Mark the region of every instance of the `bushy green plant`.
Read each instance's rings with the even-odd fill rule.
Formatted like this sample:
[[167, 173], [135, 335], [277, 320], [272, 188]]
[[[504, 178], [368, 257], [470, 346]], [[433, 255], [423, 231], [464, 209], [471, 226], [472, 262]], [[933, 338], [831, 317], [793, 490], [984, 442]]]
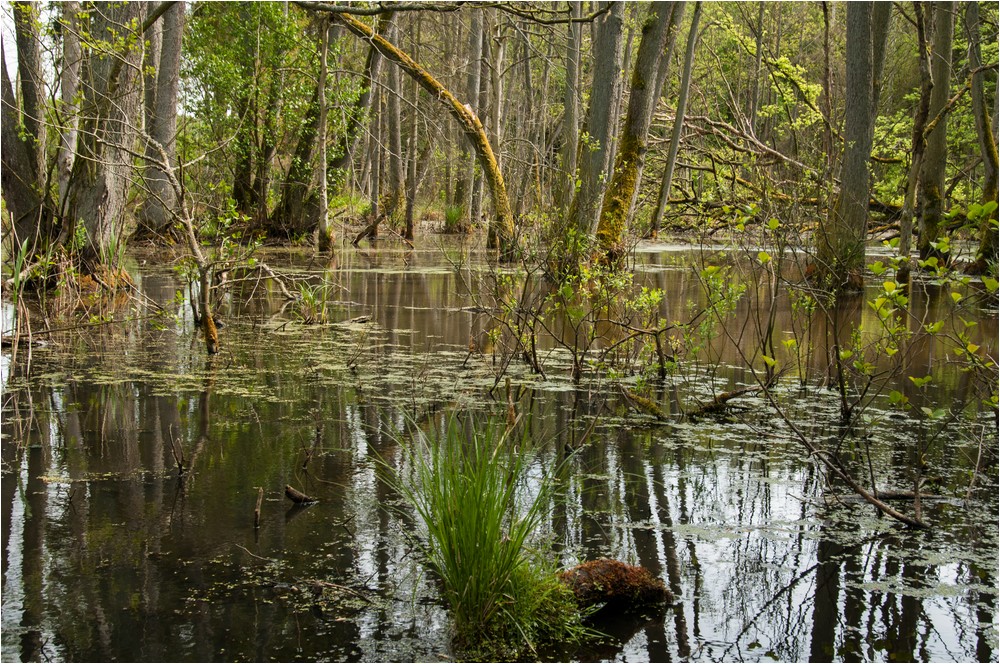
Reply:
[[522, 436], [516, 441], [503, 421], [490, 419], [482, 427], [452, 416], [443, 431], [426, 435], [416, 429], [406, 449], [411, 473], [406, 479], [393, 473], [395, 487], [418, 514], [426, 529], [426, 538], [419, 543], [428, 564], [440, 580], [443, 594], [454, 621], [456, 643], [467, 655], [485, 659], [512, 659], [536, 654], [542, 643], [574, 643], [585, 634], [572, 593], [558, 581], [553, 568], [531, 552], [531, 538], [542, 522], [551, 501], [553, 486], [551, 473], [528, 481], [528, 466], [533, 457], [531, 440]]
[[445, 232], [451, 233], [460, 232], [464, 230], [462, 222], [465, 215], [464, 207], [460, 205], [450, 205], [445, 208]]

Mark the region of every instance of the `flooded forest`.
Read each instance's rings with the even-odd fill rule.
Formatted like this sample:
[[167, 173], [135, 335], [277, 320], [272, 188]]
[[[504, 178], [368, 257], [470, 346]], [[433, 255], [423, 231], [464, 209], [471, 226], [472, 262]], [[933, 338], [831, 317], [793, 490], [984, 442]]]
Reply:
[[996, 2], [83, 2], [2, 3], [2, 309], [0, 466], [2, 661], [856, 661], [991, 662], [1000, 658], [1000, 445], [998, 441], [998, 8]]

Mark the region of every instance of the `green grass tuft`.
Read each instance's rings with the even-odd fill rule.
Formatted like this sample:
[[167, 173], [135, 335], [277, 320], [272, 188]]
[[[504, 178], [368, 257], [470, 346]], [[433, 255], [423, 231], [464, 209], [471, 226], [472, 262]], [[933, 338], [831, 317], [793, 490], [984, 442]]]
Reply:
[[408, 482], [394, 474], [394, 484], [426, 526], [427, 535], [421, 546], [426, 559], [441, 583], [443, 595], [455, 623], [455, 642], [467, 658], [489, 660], [537, 657], [539, 647], [555, 643], [566, 645], [579, 642], [586, 634], [572, 592], [558, 580], [554, 566], [532, 552], [530, 540], [550, 508], [553, 486], [551, 473], [527, 481], [528, 467], [534, 455], [530, 440], [523, 436], [515, 442], [502, 420], [489, 420], [480, 428], [452, 416], [443, 431], [427, 436], [416, 430], [406, 452], [411, 466]]

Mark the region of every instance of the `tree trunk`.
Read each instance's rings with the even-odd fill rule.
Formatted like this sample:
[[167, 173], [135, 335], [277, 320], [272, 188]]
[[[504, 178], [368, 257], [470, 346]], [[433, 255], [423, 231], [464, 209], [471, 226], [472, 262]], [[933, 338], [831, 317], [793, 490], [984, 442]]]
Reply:
[[[362, 135], [361, 131], [372, 105], [374, 90], [381, 72], [382, 56], [378, 49], [372, 46], [367, 55], [364, 73], [364, 80], [368, 81], [368, 86], [358, 98], [350, 114], [350, 120], [347, 128], [341, 139], [337, 157], [332, 160], [330, 167], [334, 169], [342, 169], [351, 164], [354, 152]], [[386, 31], [393, 16], [392, 12], [388, 12], [380, 17], [376, 30], [381, 34]]]
[[612, 2], [609, 11], [593, 23], [594, 37], [593, 82], [590, 88], [590, 99], [585, 123], [586, 141], [578, 155], [580, 186], [570, 207], [569, 217], [581, 235], [589, 236], [596, 228], [611, 161], [611, 139], [615, 129], [612, 121], [616, 102], [621, 90], [621, 74], [623, 50], [624, 2]]
[[12, 221], [12, 233], [15, 246], [19, 248], [25, 240], [34, 239], [43, 231], [45, 212], [32, 170], [35, 166], [33, 144], [26, 134], [20, 131], [20, 115], [15, 94], [8, 73], [5, 54], [0, 50], [0, 74], [2, 78], [2, 118], [0, 125], [2, 129], [2, 140], [0, 179], [5, 207]]
[[[969, 68], [972, 72], [971, 89], [973, 114], [975, 122], [978, 141], [984, 164], [984, 177], [981, 201], [985, 204], [998, 201], [998, 150], [994, 135], [994, 128], [989, 114], [984, 86], [985, 72], [982, 67], [979, 9], [978, 3], [970, 2], [965, 4], [965, 24], [969, 48]], [[998, 256], [997, 210], [994, 206], [992, 213], [986, 215], [980, 222], [980, 244], [970, 272], [984, 273], [988, 270], [991, 263], [996, 263]]]
[[[84, 103], [82, 111], [83, 124], [78, 152], [69, 187], [69, 220], [82, 220], [87, 236], [81, 255], [85, 269], [93, 270], [100, 265], [116, 268], [130, 230], [126, 226], [126, 204], [133, 166], [133, 155], [138, 133], [136, 125], [142, 106], [141, 65], [143, 40], [141, 34], [124, 34], [127, 38], [109, 45], [114, 57], [92, 51], [89, 61], [89, 75], [82, 79]], [[144, 3], [112, 3], [91, 8], [91, 35], [106, 35], [113, 31], [122, 32], [125, 25], [136, 31], [142, 24], [148, 6]]]
[[625, 230], [632, 215], [645, 156], [648, 131], [659, 94], [657, 87], [657, 76], [668, 39], [675, 3], [664, 2], [652, 5], [642, 29], [642, 35], [631, 80], [629, 103], [609, 193], [604, 200], [596, 234], [601, 259], [612, 265], [618, 265], [624, 253], [623, 241]]
[[[567, 30], [566, 78], [564, 98], [563, 141], [561, 172], [563, 182], [556, 190], [556, 207], [564, 214], [572, 201], [575, 190], [579, 135], [580, 66], [581, 62], [582, 26], [577, 22], [569, 22]], [[570, 4], [572, 18], [578, 18], [582, 16], [581, 2], [574, 0]]]
[[80, 3], [74, 0], [62, 4], [62, 21], [63, 59], [60, 75], [60, 99], [58, 119], [60, 130], [60, 143], [57, 161], [58, 199], [58, 210], [60, 214], [65, 211], [66, 197], [73, 164], [75, 158], [79, 123], [79, 104], [77, 99], [80, 83], [80, 69], [83, 55], [80, 38]]
[[[177, 103], [182, 45], [185, 17], [185, 2], [178, 2], [170, 7], [162, 16], [162, 39], [155, 81], [155, 96], [153, 109], [147, 129], [149, 136], [163, 147], [169, 159], [170, 166], [175, 167], [177, 163], [176, 137], [177, 131]], [[141, 220], [152, 233], [162, 233], [173, 221], [172, 212], [176, 204], [174, 192], [165, 173], [153, 163], [146, 166], [145, 177], [149, 195], [141, 213]]]
[[653, 218], [650, 233], [655, 238], [659, 230], [669, 196], [673, 172], [679, 148], [680, 138], [683, 127], [688, 94], [690, 87], [694, 56], [698, 35], [698, 30], [702, 8], [702, 2], [695, 2], [695, 8], [686, 48], [684, 65], [671, 137], [666, 163], [659, 193], [657, 205]]
[[329, 215], [328, 182], [328, 106], [327, 97], [328, 61], [331, 26], [329, 20], [325, 19], [321, 21], [321, 38], [317, 141], [319, 148], [319, 157], [314, 168], [314, 177], [318, 184], [319, 195], [318, 226], [318, 251], [327, 252], [332, 250], [334, 242], [334, 232]]
[[14, 22], [18, 60], [18, 68], [21, 96], [21, 123], [27, 136], [27, 144], [31, 150], [30, 161], [31, 175], [42, 188], [46, 174], [45, 144], [46, 140], [45, 105], [45, 86], [39, 33], [42, 21], [40, 14], [41, 3], [31, 2], [14, 2]]
[[[751, 97], [748, 123], [751, 135], [757, 136], [757, 117], [759, 108], [761, 83], [760, 78], [763, 50], [764, 23], [766, 3], [762, 1], [758, 3], [758, 19], [755, 40], [756, 51], [755, 56], [753, 78], [751, 84]], [[824, 2], [824, 16], [827, 10]]]
[[[320, 79], [317, 83], [298, 134], [296, 145], [287, 173], [281, 186], [281, 199], [271, 215], [268, 225], [268, 234], [291, 236], [307, 232], [316, 227], [319, 220], [310, 213], [310, 209], [315, 213], [316, 195], [318, 154], [321, 144], [319, 133], [322, 124], [320, 107], [324, 75], [321, 70]], [[326, 38], [323, 33], [325, 25], [318, 25], [320, 48]]]
[[334, 13], [332, 18], [342, 23], [353, 33], [365, 39], [380, 51], [385, 58], [398, 65], [436, 99], [440, 101], [458, 122], [475, 149], [487, 180], [493, 201], [499, 235], [501, 255], [506, 259], [513, 259], [515, 251], [513, 216], [503, 176], [499, 169], [491, 144], [477, 115], [464, 105], [446, 88], [410, 57], [380, 35], [375, 34], [370, 27], [347, 14]]
[[816, 241], [816, 271], [822, 285], [836, 291], [858, 290], [862, 288], [870, 186], [869, 165], [874, 130], [875, 82], [880, 77], [873, 71], [877, 54], [885, 46], [876, 47], [875, 41], [885, 42], [889, 12], [876, 12], [871, 2], [852, 2], [847, 5], [847, 40], [852, 46], [847, 50], [846, 71], [846, 98], [844, 136], [845, 143], [840, 194], [826, 222], [818, 230]]
[[[405, 212], [405, 176], [402, 149], [402, 117], [400, 103], [402, 88], [399, 69], [391, 66], [388, 72], [388, 85], [386, 125], [389, 152], [388, 157], [387, 190], [384, 197], [386, 215], [394, 225], [398, 225]], [[397, 41], [400, 34], [397, 17], [389, 31], [388, 39], [393, 42]]]
[[[922, 166], [920, 187], [921, 193], [920, 233], [918, 240], [918, 248], [921, 258], [925, 259], [933, 255], [943, 258], [942, 254], [934, 249], [932, 244], [938, 241], [944, 212], [945, 178], [947, 162], [947, 116], [940, 119], [929, 133]], [[955, 2], [934, 2], [934, 25], [932, 67], [933, 88], [931, 94], [929, 116], [936, 118], [946, 107], [950, 94], [952, 49], [954, 30]]]
[[[478, 113], [479, 107], [480, 79], [482, 63], [482, 43], [483, 33], [482, 10], [477, 8], [471, 11], [471, 24], [468, 41], [468, 49], [466, 93], [467, 100], [466, 107], [474, 114]], [[472, 210], [476, 157], [476, 151], [464, 148], [460, 162], [462, 164], [456, 183], [455, 202], [463, 208], [462, 214], [470, 227], [475, 221], [472, 217]]]
[[911, 142], [911, 160], [900, 225], [899, 256], [903, 259], [897, 275], [897, 281], [904, 284], [909, 281], [913, 222], [919, 178], [926, 145], [924, 134], [928, 119], [933, 81], [931, 74], [930, 55], [926, 35], [926, 25], [925, 2], [914, 1], [913, 6], [917, 33], [918, 55], [918, 65], [921, 83], [919, 100], [914, 119]]

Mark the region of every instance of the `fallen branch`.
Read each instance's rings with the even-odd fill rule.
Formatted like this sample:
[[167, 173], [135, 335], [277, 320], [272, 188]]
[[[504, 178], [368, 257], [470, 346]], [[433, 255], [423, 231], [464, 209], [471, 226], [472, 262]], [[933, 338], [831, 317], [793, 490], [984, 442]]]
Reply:
[[297, 504], [309, 504], [318, 502], [318, 499], [309, 496], [295, 489], [289, 485], [286, 485], [285, 490], [285, 494], [287, 498]]
[[710, 402], [689, 413], [688, 416], [693, 419], [705, 415], [720, 412], [724, 410], [728, 402], [736, 398], [750, 394], [758, 394], [763, 387], [757, 386], [749, 386], [725, 392], [719, 394]]

